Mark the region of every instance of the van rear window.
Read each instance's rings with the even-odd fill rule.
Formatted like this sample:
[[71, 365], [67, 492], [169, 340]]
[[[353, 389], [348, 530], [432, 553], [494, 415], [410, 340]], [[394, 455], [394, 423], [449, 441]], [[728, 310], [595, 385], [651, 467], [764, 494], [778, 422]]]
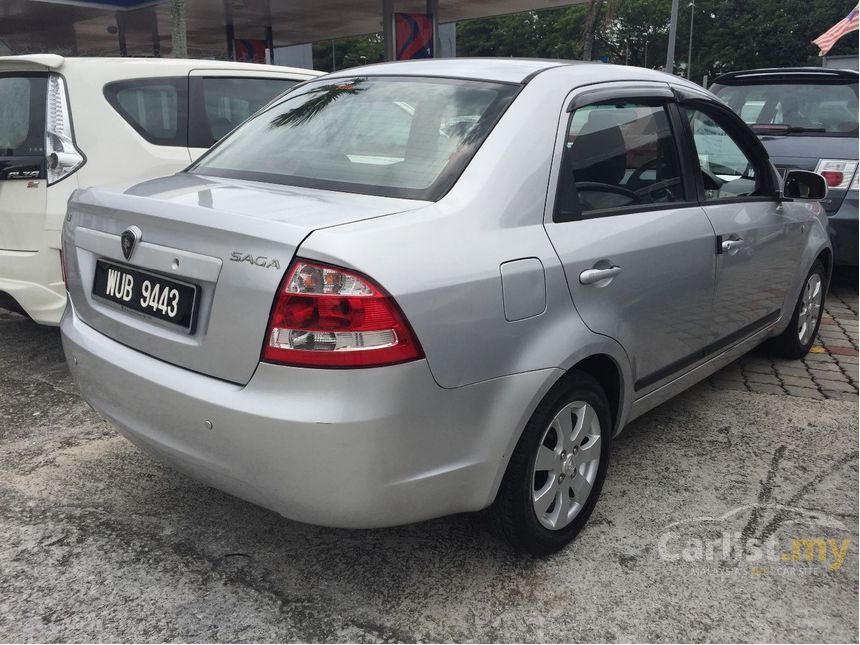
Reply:
[[764, 79], [760, 84], [746, 83], [739, 85], [715, 85], [710, 89], [737, 112], [745, 122], [751, 125], [767, 125], [784, 126], [787, 135], [802, 135], [858, 137], [858, 83], [811, 82], [768, 82]]
[[24, 157], [44, 155], [47, 76], [42, 75], [4, 74], [0, 76], [0, 157]]

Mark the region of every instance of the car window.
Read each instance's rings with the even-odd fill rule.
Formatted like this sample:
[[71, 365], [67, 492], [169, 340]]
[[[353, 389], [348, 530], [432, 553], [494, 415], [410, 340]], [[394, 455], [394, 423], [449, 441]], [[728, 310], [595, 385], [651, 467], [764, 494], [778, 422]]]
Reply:
[[858, 89], [856, 83], [775, 83], [758, 85], [750, 84], [731, 86], [716, 85], [713, 90], [747, 123], [753, 125], [777, 125], [792, 128], [787, 134], [823, 134], [829, 136], [858, 136]]
[[192, 136], [191, 147], [209, 147], [273, 99], [298, 83], [290, 79], [265, 78], [203, 77], [201, 81], [202, 85], [202, 106], [195, 101], [195, 108], [190, 114]]
[[567, 220], [594, 212], [638, 207], [644, 205], [669, 204], [684, 200], [680, 169], [669, 119], [664, 106], [634, 103], [586, 105], [571, 115], [560, 181], [559, 200], [560, 220]]
[[735, 199], [759, 194], [760, 185], [753, 162], [721, 124], [717, 123], [709, 114], [693, 108], [687, 108], [686, 113], [689, 120], [700, 167], [707, 201], [726, 199]]
[[45, 137], [46, 89], [47, 84], [45, 76], [34, 76], [13, 75], [0, 77], [0, 157], [25, 156], [36, 156], [44, 154]]
[[187, 80], [182, 78], [164, 78], [162, 79], [137, 79], [112, 83], [105, 86], [105, 96], [117, 112], [142, 136], [148, 141], [157, 145], [180, 146], [185, 147], [187, 143], [187, 107]]
[[437, 199], [451, 187], [517, 91], [516, 85], [438, 78], [357, 77], [309, 82], [256, 115], [207, 153], [189, 171], [205, 174], [351, 192], [418, 199]]

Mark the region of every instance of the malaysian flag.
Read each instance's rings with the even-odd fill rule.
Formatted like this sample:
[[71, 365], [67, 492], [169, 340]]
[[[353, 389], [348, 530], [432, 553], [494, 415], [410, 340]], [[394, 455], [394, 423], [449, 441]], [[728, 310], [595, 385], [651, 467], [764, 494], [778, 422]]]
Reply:
[[820, 48], [819, 56], [825, 56], [839, 39], [847, 33], [858, 30], [858, 9], [860, 5], [859, 3], [844, 19], [834, 25], [827, 31], [811, 42]]

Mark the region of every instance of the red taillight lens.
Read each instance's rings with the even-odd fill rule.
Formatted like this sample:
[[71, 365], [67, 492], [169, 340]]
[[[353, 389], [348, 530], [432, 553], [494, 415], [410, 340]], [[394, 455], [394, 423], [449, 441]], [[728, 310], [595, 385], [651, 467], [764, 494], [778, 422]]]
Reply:
[[843, 182], [844, 178], [844, 174], [842, 172], [834, 171], [825, 171], [827, 170], [821, 172], [821, 173], [829, 187], [835, 187], [840, 186]]
[[858, 164], [857, 160], [821, 159], [818, 163], [815, 170], [824, 177], [829, 188], [847, 190], [852, 182], [852, 178], [856, 175]]
[[280, 288], [272, 311], [262, 355], [262, 361], [308, 367], [350, 368], [380, 366], [420, 359], [424, 354], [413, 332], [393, 299], [380, 287], [364, 276], [336, 267], [297, 259], [290, 267]]

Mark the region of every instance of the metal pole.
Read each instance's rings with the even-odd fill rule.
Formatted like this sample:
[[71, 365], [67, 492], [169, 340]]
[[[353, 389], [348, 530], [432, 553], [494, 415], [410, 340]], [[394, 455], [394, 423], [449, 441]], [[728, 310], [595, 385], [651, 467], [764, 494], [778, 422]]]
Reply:
[[669, 37], [665, 70], [668, 73], [674, 73], [675, 44], [677, 31], [679, 0], [672, 0]]
[[126, 31], [125, 16], [123, 11], [116, 11], [115, 16], [117, 28], [117, 33], [119, 54], [122, 58], [128, 56], [126, 38]]
[[160, 39], [156, 6], [151, 6], [150, 19], [150, 26], [152, 42], [153, 54], [156, 58], [161, 56], [160, 43]]
[[387, 61], [394, 61], [396, 58], [396, 45], [394, 35], [393, 23], [394, 17], [394, 0], [382, 0], [382, 11], [383, 15], [382, 22], [382, 28], [384, 44], [384, 59]]
[[235, 29], [233, 21], [232, 0], [224, 0], [225, 26], [225, 32], [227, 51], [227, 60], [235, 60], [235, 50], [234, 46], [235, 36]]
[[271, 10], [271, 4], [270, 0], [267, 0], [266, 4], [265, 13], [266, 24], [265, 29], [266, 48], [268, 49], [270, 59], [269, 64], [275, 65], [275, 59], [273, 33]]
[[172, 0], [170, 5], [171, 15], [171, 58], [187, 58], [188, 54], [187, 49], [187, 36], [185, 0]]
[[438, 0], [426, 0], [426, 13], [431, 16], [433, 33], [432, 44], [433, 49], [432, 54], [434, 58], [438, 58], [440, 56], [439, 47], [439, 39], [438, 28], [439, 24], [438, 15]]
[[648, 68], [648, 49], [649, 41], [647, 37], [646, 36], [645, 43], [644, 58], [644, 62], [643, 67]]
[[692, 59], [693, 37], [694, 16], [695, 4], [695, 0], [692, 0], [689, 5], [690, 9], [690, 20], [689, 43], [687, 66], [687, 78], [690, 79], [691, 77]]

